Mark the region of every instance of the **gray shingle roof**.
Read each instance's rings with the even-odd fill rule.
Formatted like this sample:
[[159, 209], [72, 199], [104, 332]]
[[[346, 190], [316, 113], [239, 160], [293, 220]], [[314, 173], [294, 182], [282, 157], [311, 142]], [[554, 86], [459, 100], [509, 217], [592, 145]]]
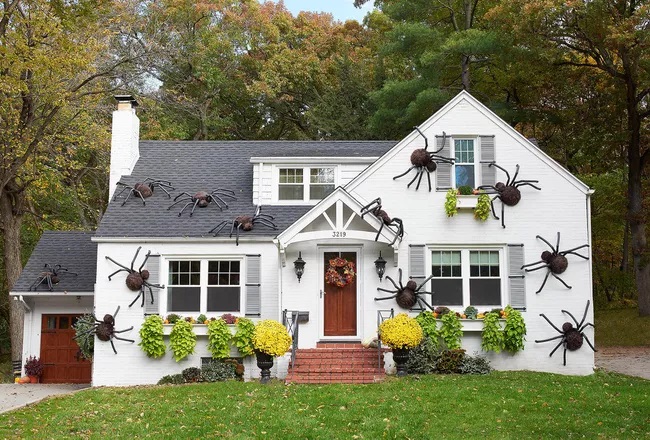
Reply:
[[[96, 278], [97, 252], [97, 245], [90, 240], [94, 234], [90, 232], [74, 231], [45, 231], [30, 257], [19, 278], [11, 291], [16, 292], [28, 292], [30, 286], [39, 279], [46, 263], [52, 266], [59, 265], [79, 275], [64, 274], [60, 276], [60, 282], [52, 287], [54, 292], [93, 292]], [[48, 291], [47, 284], [42, 284], [37, 287], [37, 291]]]
[[[199, 191], [210, 192], [219, 188], [234, 190], [237, 197], [236, 201], [228, 201], [229, 209], [220, 210], [213, 202], [207, 208], [197, 208], [193, 217], [189, 217], [189, 207], [180, 218], [177, 214], [185, 204], [175, 205], [171, 210], [166, 209], [173, 203], [161, 190], [156, 190], [151, 198], [146, 199], [146, 206], [137, 198], [131, 199], [122, 207], [122, 199], [111, 201], [96, 233], [96, 237], [209, 237], [208, 231], [224, 220], [229, 221], [240, 215], [253, 215], [255, 208], [253, 201], [253, 166], [250, 162], [250, 157], [379, 157], [395, 145], [395, 141], [161, 141], [140, 141], [140, 156], [131, 176], [122, 177], [121, 182], [131, 185], [142, 181], [147, 177], [169, 180], [176, 189], [171, 193], [173, 197], [183, 192], [194, 194]], [[245, 232], [242, 236], [266, 236], [274, 237], [307, 212], [311, 206], [263, 206], [263, 213], [273, 215], [278, 228], [274, 231], [258, 224], [253, 231]], [[222, 232], [219, 236], [228, 236]]]

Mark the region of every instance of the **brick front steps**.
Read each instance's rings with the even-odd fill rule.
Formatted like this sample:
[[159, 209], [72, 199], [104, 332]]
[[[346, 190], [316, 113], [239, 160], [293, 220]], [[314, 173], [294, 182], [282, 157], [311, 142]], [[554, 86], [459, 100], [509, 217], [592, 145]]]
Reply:
[[312, 383], [316, 384], [337, 383], [373, 383], [383, 380], [385, 373], [383, 367], [383, 354], [382, 358], [382, 368], [378, 367], [378, 354], [377, 349], [367, 349], [356, 343], [319, 343], [316, 349], [297, 349], [294, 369], [290, 368], [285, 383]]

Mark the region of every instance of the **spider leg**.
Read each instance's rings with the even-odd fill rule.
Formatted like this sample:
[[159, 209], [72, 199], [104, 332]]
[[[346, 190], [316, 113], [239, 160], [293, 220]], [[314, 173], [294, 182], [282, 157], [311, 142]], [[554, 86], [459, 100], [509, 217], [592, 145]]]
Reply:
[[129, 305], [128, 307], [134, 306], [133, 305], [143, 294], [142, 290], [140, 290], [138, 294], [134, 299]]
[[564, 335], [564, 332], [557, 327], [547, 318], [545, 314], [540, 314], [540, 316], [544, 318], [551, 326], [561, 334]]
[[537, 235], [536, 238], [539, 239], [540, 239], [548, 245], [551, 249], [552, 250], [554, 250], [554, 247], [545, 239], [539, 235]]
[[49, 290], [49, 291], [53, 291], [53, 287], [51, 277], [51, 275], [47, 275], [46, 278]]
[[541, 343], [550, 341], [565, 337], [564, 336], [563, 334], [551, 338], [540, 340], [535, 340], [536, 343]]
[[217, 236], [219, 232], [225, 228], [229, 222], [224, 220], [225, 221], [220, 222], [217, 226], [209, 231], [209, 233], [213, 233], [214, 231], [214, 236]]
[[572, 286], [570, 286], [559, 277], [553, 273], [551, 272], [549, 272], [550, 274], [560, 281], [563, 285], [569, 289], [572, 289]]
[[496, 192], [498, 192], [494, 185], [482, 185], [476, 188], [479, 190], [488, 190], [486, 189], [492, 190]]
[[192, 198], [193, 196], [186, 192], [182, 192], [174, 198], [174, 202], [180, 198], [180, 197], [184, 195], [188, 197], [188, 198]]
[[174, 203], [167, 208], [167, 210], [169, 210], [176, 205], [180, 203], [185, 202], [186, 199], [182, 199], [177, 201], [175, 200], [179, 197], [178, 196], [174, 199]]
[[179, 218], [181, 216], [184, 211], [188, 206], [192, 204], [192, 201], [188, 202], [187, 202], [178, 214]]
[[489, 166], [493, 166], [501, 170], [506, 174], [507, 178], [506, 186], [508, 186], [508, 185], [510, 181], [510, 176], [507, 170], [502, 167], [498, 165], [494, 162], [491, 162]]
[[113, 276], [122, 271], [125, 271], [130, 273], [131, 272], [127, 269], [120, 269], [116, 271], [108, 276], [108, 279], [111, 280], [112, 276]]
[[427, 177], [429, 192], [433, 191], [432, 190], [431, 180], [430, 173], [427, 171], [426, 173]]
[[149, 250], [146, 255], [144, 260], [138, 271], [139, 272], [141, 272], [147, 261], [150, 256], [151, 252], [150, 250]]
[[494, 217], [494, 218], [498, 220], [499, 218], [496, 213], [494, 206], [494, 200], [498, 198], [498, 196], [494, 196], [496, 197], [492, 198], [490, 202], [492, 213]]
[[[567, 250], [558, 253], [561, 255], [565, 255], [569, 253], [573, 253], [579, 256], [582, 256], [574, 252], [580, 249], [587, 248], [590, 246], [587, 244], [584, 245], [580, 246]], [[585, 258], [584, 256], [583, 258]]]
[[133, 267], [134, 265], [140, 250], [141, 250], [141, 245], [136, 251], [136, 252], [130, 266], [131, 271], [133, 271]]
[[125, 191], [128, 189], [132, 189], [129, 186], [120, 182], [118, 182], [117, 185], [120, 186], [121, 184], [122, 188], [119, 192], [114, 195], [113, 200], [114, 201]]
[[545, 285], [547, 281], [549, 276], [552, 272], [549, 270], [546, 274], [545, 278], [544, 278], [543, 282], [540, 287], [536, 292], [536, 294], [540, 293]]
[[516, 170], [514, 175], [511, 180], [509, 177], [509, 180], [507, 184], [507, 186], [510, 185], [514, 185], [517, 176], [520, 170], [520, 167], [518, 163], [516, 166]]
[[560, 236], [560, 232], [558, 231], [557, 235], [557, 239], [556, 246], [554, 250], [554, 251], [556, 254], [559, 253]]
[[378, 291], [381, 291], [389, 293], [395, 293], [395, 291], [394, 290], [390, 290], [383, 288], [377, 288]]
[[386, 276], [385, 278], [391, 282], [395, 288], [395, 289], [399, 290], [400, 288], [390, 276]]
[[523, 265], [522, 265], [520, 269], [522, 269], [526, 267], [532, 266], [541, 263], [545, 263], [545, 261], [544, 260], [540, 260], [536, 262]]
[[516, 188], [523, 186], [530, 186], [538, 190], [541, 190], [541, 188], [528, 182], [521, 182], [513, 186]]
[[117, 315], [120, 309], [120, 308], [119, 304], [118, 306], [114, 314], [113, 313], [113, 317], [114, 319]]
[[[550, 267], [549, 266], [548, 264], [544, 264], [544, 265], [531, 269], [525, 269], [526, 272], [530, 272], [535, 271], [542, 269]], [[535, 264], [539, 264], [537, 263], [532, 263]]]
[[406, 175], [412, 170], [417, 167], [414, 164], [413, 166], [409, 168], [403, 173], [397, 176], [393, 177], [393, 180], [395, 180], [402, 177]]
[[190, 213], [190, 217], [192, 217], [194, 212], [196, 208], [199, 203], [200, 200], [198, 198], [194, 203], [194, 204]]
[[395, 294], [395, 295], [387, 297], [375, 297], [374, 300], [376, 301], [387, 300], [396, 298], [397, 294]]
[[550, 358], [557, 350], [563, 343], [564, 345], [565, 340], [563, 338], [560, 342], [553, 350], [549, 355]]
[[264, 214], [258, 213], [253, 217], [269, 220], [274, 220], [274, 216], [268, 214]]
[[567, 349], [565, 345], [563, 356], [563, 365], [566, 366], [566, 353]]
[[37, 289], [40, 284], [41, 284], [46, 280], [47, 276], [47, 275], [40, 277], [36, 282], [32, 284], [29, 288], [30, 291], [35, 290]]
[[233, 233], [235, 229], [235, 220], [233, 220], [231, 224], [230, 235], [229, 233], [229, 238], [232, 238]]
[[578, 253], [574, 252], [565, 251], [565, 252], [560, 253], [560, 255], [566, 255], [571, 254], [579, 257], [586, 260], [589, 260], [589, 257], [583, 255]]
[[427, 283], [432, 279], [434, 275], [432, 274], [421, 283], [415, 290], [415, 292], [417, 292]]
[[[151, 304], [154, 304], [154, 301], [153, 292], [150, 286], [149, 289], [151, 300]], [[144, 297], [143, 300], [144, 302]]]
[[435, 162], [440, 163], [454, 164], [455, 163], [455, 159], [451, 158], [443, 157], [439, 155], [431, 153], [430, 152], [430, 156]]
[[593, 345], [590, 341], [588, 337], [587, 336], [583, 334], [583, 337], [590, 347], [594, 352], [595, 352], [599, 351], [595, 349]]
[[112, 339], [111, 337], [110, 341], [112, 348], [115, 354], [117, 354], [117, 352], [115, 348], [114, 344], [112, 340]]
[[[418, 296], [416, 296], [416, 300], [420, 303], [422, 303], [428, 307], [432, 312], [434, 309], [431, 305], [422, 298], [421, 298]], [[425, 308], [423, 307], [422, 307], [423, 309]]]
[[121, 206], [124, 206], [128, 200], [135, 190], [136, 189], [131, 189], [122, 203]]
[[363, 207], [362, 207], [360, 212], [361, 214], [361, 218], [373, 210], [377, 207], [381, 207], [381, 198], [377, 198], [371, 202]]
[[[133, 330], [134, 327], [133, 326], [129, 327], [129, 328], [118, 331], [113, 331], [114, 334], [124, 333], [125, 332]], [[117, 339], [130, 341], [133, 342], [133, 341], [127, 339], [123, 339], [117, 338]]]
[[403, 273], [401, 268], [399, 268], [398, 271], [399, 277], [399, 281], [400, 289], [404, 290], [403, 289], [404, 287], [402, 283], [402, 273]]
[[239, 244], [238, 242], [239, 238], [239, 232], [241, 228], [242, 230], [242, 224], [239, 224], [235, 230], [236, 236], [236, 246], [240, 245]]
[[[582, 328], [582, 326], [585, 321], [590, 303], [590, 300], [588, 300], [586, 305], [582, 320], [580, 322], [577, 326], [577, 328]], [[593, 327], [593, 324], [592, 325]]]
[[157, 288], [164, 288], [164, 285], [150, 283], [146, 280], [143, 280], [143, 285], [149, 287], [149, 286]]
[[254, 224], [258, 223], [262, 225], [266, 226], [273, 229], [277, 229], [277, 226], [272, 222], [266, 219], [262, 218], [256, 218], [258, 219], [254, 219], [253, 222]]
[[[407, 184], [407, 188], [411, 188], [410, 187], [418, 178], [419, 177], [421, 181], [422, 173], [424, 172], [423, 169], [424, 168], [418, 167], [417, 170], [415, 177]], [[419, 188], [419, 184], [418, 182], [418, 186]], [[417, 188], [416, 189], [417, 191]]]
[[144, 198], [142, 194], [139, 190], [135, 190], [135, 189], [129, 194], [132, 194], [134, 192], [139, 196], [142, 201], [144, 206], [146, 206], [146, 203]]
[[97, 324], [93, 324], [93, 326], [89, 329], [73, 337], [73, 339], [77, 339], [83, 336], [85, 336], [96, 330], [98, 326]]
[[384, 227], [384, 222], [380, 220], [381, 225], [376, 235], [375, 241], [378, 241], [378, 239]]
[[218, 195], [216, 194], [212, 194], [213, 200], [214, 200], [216, 205], [218, 206], [221, 211], [223, 211], [222, 205], [227, 208], [228, 208], [228, 204]]
[[576, 325], [576, 329], [579, 329], [580, 327], [580, 325], [577, 320], [571, 313], [566, 310], [562, 309], [562, 312], [567, 314], [572, 318]]

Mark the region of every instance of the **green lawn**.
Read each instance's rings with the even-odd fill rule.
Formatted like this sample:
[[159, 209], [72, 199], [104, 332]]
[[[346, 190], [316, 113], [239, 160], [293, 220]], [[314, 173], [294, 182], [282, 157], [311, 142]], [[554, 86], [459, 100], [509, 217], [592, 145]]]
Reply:
[[611, 346], [650, 346], [650, 316], [644, 317], [639, 317], [637, 308], [626, 308], [624, 309], [604, 309], [595, 311], [595, 334], [596, 344], [598, 347]]
[[232, 382], [175, 386], [159, 386], [86, 390], [70, 396], [49, 399], [37, 405], [0, 416], [0, 438], [240, 438], [378, 439], [383, 438], [591, 438], [650, 438], [650, 381], [613, 374], [599, 373], [585, 378], [526, 372], [499, 372], [486, 376], [431, 376], [389, 380], [382, 384], [364, 385], [293, 385]]

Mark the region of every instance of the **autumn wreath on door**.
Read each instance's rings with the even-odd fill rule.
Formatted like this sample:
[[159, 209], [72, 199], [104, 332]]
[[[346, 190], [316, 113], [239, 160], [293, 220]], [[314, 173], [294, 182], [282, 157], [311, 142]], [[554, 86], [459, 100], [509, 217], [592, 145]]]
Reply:
[[339, 287], [344, 287], [354, 281], [355, 275], [355, 264], [341, 257], [337, 257], [329, 260], [329, 265], [326, 272], [325, 277], [326, 282], [331, 285], [335, 285]]

